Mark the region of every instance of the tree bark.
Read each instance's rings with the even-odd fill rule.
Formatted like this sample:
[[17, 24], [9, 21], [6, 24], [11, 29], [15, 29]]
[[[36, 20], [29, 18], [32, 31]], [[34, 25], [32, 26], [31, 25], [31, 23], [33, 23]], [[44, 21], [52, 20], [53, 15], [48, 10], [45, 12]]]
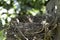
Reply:
[[60, 0], [56, 0], [57, 10], [58, 22], [57, 30], [55, 38], [55, 40], [60, 40]]

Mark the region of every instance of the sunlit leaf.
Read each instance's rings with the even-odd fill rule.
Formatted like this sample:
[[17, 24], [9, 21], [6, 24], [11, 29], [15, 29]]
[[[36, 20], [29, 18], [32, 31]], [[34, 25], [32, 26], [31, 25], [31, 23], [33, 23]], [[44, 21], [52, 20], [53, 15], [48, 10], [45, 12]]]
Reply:
[[2, 5], [1, 7], [0, 5], [0, 10], [3, 9]]
[[8, 17], [7, 14], [3, 14], [2, 16], [1, 14], [1, 18], [6, 19]]
[[44, 5], [41, 9], [42, 12], [45, 13], [46, 13], [46, 7]]
[[21, 10], [20, 8], [16, 10], [16, 12], [18, 15]]
[[3, 0], [8, 4], [10, 4], [10, 0]]
[[14, 14], [15, 12], [14, 8], [11, 8], [8, 10], [8, 14]]
[[44, 0], [47, 1], [49, 0]]
[[6, 40], [6, 37], [4, 33], [4, 30], [1, 30], [0, 33], [0, 40]]
[[39, 10], [33, 9], [28, 11], [34, 16], [36, 16], [39, 12]]
[[35, 2], [37, 0], [32, 0]]
[[7, 13], [7, 9], [2, 8], [0, 11], [0, 14]]
[[15, 18], [16, 16], [17, 15], [13, 14], [9, 16], [12, 18]]
[[8, 17], [7, 20], [9, 23], [11, 21], [11, 17]]
[[6, 23], [4, 19], [1, 19], [2, 23], [2, 25], [5, 25]]
[[45, 3], [45, 0], [42, 0], [42, 3]]

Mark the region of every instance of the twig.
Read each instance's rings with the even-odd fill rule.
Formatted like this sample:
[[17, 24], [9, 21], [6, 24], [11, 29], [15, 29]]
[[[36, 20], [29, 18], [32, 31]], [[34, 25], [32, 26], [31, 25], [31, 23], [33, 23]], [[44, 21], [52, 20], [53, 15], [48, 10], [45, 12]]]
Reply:
[[25, 36], [21, 31], [19, 28], [18, 26], [17, 28], [17, 24], [14, 22], [13, 22], [15, 26], [18, 30], [21, 35], [27, 40], [29, 39], [26, 37]]

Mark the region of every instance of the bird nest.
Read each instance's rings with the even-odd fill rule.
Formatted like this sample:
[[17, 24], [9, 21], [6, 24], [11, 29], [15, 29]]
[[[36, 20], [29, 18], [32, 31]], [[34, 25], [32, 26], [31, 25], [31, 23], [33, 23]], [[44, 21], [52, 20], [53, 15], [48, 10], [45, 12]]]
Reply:
[[[57, 27], [57, 24], [56, 23], [57, 23], [57, 17], [56, 18], [52, 18], [52, 20], [46, 19], [45, 18], [42, 18], [40, 17], [40, 18], [38, 18], [39, 20], [37, 22], [34, 21], [34, 22], [20, 22], [18, 20], [13, 21], [15, 20], [11, 21], [11, 26], [17, 29], [21, 36], [22, 35], [22, 37], [24, 37], [26, 40], [28, 39], [28, 36], [29, 38], [32, 39], [30, 38], [31, 36], [35, 36], [36, 34], [39, 34], [41, 36], [41, 38], [43, 38], [44, 40], [48, 40], [51, 39], [51, 37], [52, 35], [51, 35], [53, 30]], [[37, 19], [36, 16], [34, 20]], [[39, 21], [40, 20], [40, 21]], [[30, 36], [30, 37], [29, 37]]]

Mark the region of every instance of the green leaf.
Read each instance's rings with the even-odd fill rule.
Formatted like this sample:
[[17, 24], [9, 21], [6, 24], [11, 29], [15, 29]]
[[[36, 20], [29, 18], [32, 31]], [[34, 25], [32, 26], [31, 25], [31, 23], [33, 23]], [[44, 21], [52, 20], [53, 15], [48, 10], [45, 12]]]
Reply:
[[9, 16], [12, 18], [15, 18], [16, 16], [17, 15], [13, 14]]
[[36, 16], [39, 12], [39, 10], [33, 9], [31, 10], [27, 10], [34, 16]]
[[5, 25], [6, 23], [7, 22], [3, 19], [1, 19], [2, 23], [2, 25]]
[[4, 35], [4, 30], [1, 30], [0, 33], [0, 40], [5, 40], [6, 38], [5, 33]]
[[44, 5], [41, 9], [42, 12], [45, 13], [46, 13], [46, 7]]

